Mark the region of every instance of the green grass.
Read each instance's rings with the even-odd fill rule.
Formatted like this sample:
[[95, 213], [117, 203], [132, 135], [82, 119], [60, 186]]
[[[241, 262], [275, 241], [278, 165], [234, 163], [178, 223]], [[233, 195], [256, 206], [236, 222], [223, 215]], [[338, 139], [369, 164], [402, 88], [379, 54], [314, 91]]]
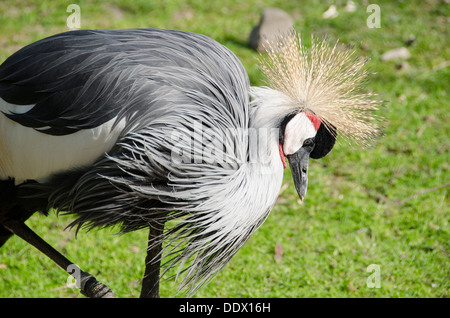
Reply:
[[[326, 21], [320, 16], [330, 5], [321, 1], [171, 1], [117, 1], [105, 5], [100, 1], [80, 1], [82, 28], [116, 28], [149, 27], [180, 29], [205, 34], [228, 46], [243, 62], [254, 85], [263, 84], [262, 77], [255, 62], [256, 53], [246, 46], [248, 35], [264, 7], [279, 7], [290, 13], [302, 34], [308, 39], [311, 32], [355, 47], [359, 54], [371, 58], [370, 66], [376, 73], [369, 82], [367, 89], [378, 93], [387, 102], [383, 114], [386, 119], [385, 135], [371, 148], [362, 151], [341, 143], [323, 160], [311, 161], [308, 194], [303, 204], [299, 204], [288, 170], [285, 176], [286, 187], [268, 219], [216, 278], [195, 296], [202, 297], [448, 297], [450, 276], [449, 255], [449, 160], [450, 140], [449, 103], [450, 61], [449, 28], [450, 6], [443, 1], [377, 1], [381, 9], [381, 29], [369, 29], [366, 25], [366, 6], [357, 2], [357, 11], [353, 13], [344, 12], [345, 1], [337, 1], [339, 17]], [[46, 218], [35, 214], [27, 223], [70, 259], [111, 287], [118, 297], [138, 297], [144, 267], [146, 232], [142, 231], [124, 235], [115, 235], [114, 231], [104, 230], [80, 233], [76, 239], [73, 232], [62, 230], [72, 220], [52, 214]], [[66, 287], [66, 274], [45, 257], [15, 236], [0, 251], [0, 297], [80, 297], [78, 291]], [[23, 46], [41, 38], [66, 30], [67, 1], [40, 3], [20, 0], [0, 2], [0, 62]], [[408, 48], [411, 53], [408, 69], [398, 69], [399, 61], [382, 62], [380, 56], [387, 50], [402, 46], [411, 34], [418, 39]], [[366, 270], [370, 264], [380, 265], [381, 288], [368, 288], [366, 282], [370, 274]], [[162, 281], [161, 295], [166, 297], [175, 294], [176, 284], [172, 281]], [[277, 241], [284, 249], [281, 261], [277, 262], [274, 257]]]

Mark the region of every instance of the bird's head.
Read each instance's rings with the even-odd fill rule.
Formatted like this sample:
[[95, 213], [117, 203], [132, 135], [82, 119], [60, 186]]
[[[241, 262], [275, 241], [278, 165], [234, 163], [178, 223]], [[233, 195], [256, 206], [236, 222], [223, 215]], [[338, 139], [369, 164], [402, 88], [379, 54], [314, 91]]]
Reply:
[[325, 156], [330, 152], [334, 145], [336, 140], [336, 132], [333, 128], [329, 129], [325, 126], [317, 116], [309, 112], [302, 112], [297, 114], [287, 116], [281, 125], [280, 134], [280, 140], [279, 144], [280, 156], [285, 168], [286, 166], [285, 158], [287, 157], [295, 186], [301, 200], [303, 200], [306, 194], [308, 182], [308, 174], [309, 158], [319, 159]]
[[309, 158], [318, 159], [323, 157], [329, 153], [333, 147], [338, 133], [348, 141], [352, 140], [361, 145], [366, 146], [381, 132], [377, 124], [379, 117], [373, 113], [378, 109], [382, 102], [373, 98], [373, 94], [363, 91], [363, 85], [369, 73], [365, 68], [366, 60], [354, 57], [354, 51], [339, 47], [337, 43], [333, 46], [328, 45], [326, 41], [313, 38], [311, 48], [307, 49], [302, 43], [301, 38], [295, 31], [288, 35], [280, 38], [276, 43], [268, 43], [266, 48], [267, 54], [261, 55], [260, 61], [262, 70], [267, 78], [268, 86], [277, 91], [281, 101], [278, 114], [282, 113], [280, 121], [280, 127], [279, 148], [281, 160], [286, 168], [285, 158], [288, 159], [296, 189], [301, 199], [305, 197], [308, 181], [307, 177]]

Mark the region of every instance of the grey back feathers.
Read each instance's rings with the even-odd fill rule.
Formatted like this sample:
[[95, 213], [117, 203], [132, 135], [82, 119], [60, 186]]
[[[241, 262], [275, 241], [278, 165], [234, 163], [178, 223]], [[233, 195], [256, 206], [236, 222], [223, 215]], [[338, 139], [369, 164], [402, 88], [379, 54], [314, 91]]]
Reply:
[[[278, 174], [262, 173], [258, 164], [248, 164], [249, 95], [249, 80], [241, 63], [228, 49], [208, 37], [179, 31], [155, 30], [110, 30], [106, 31], [72, 31], [33, 44], [40, 50], [31, 66], [36, 76], [16, 84], [30, 86], [30, 99], [21, 99], [14, 87], [2, 86], [0, 92], [5, 99], [18, 104], [39, 103], [30, 113], [10, 115], [10, 118], [28, 127], [49, 127], [42, 131], [48, 134], [69, 134], [73, 131], [98, 125], [112, 118], [126, 123], [117, 143], [110, 151], [91, 166], [55, 176], [44, 184], [26, 183], [21, 186], [23, 191], [33, 189], [35, 197], [47, 198], [51, 207], [79, 217], [70, 225], [89, 228], [110, 226], [120, 224], [123, 232], [140, 229], [157, 220], [168, 222], [163, 236], [157, 239], [166, 241], [164, 252], [166, 270], [178, 264], [178, 273], [183, 277], [180, 286], [194, 292], [222, 268], [266, 218], [274, 203], [281, 185], [282, 169], [278, 158]], [[6, 62], [6, 73], [11, 73], [7, 80], [13, 82], [24, 75], [11, 71], [12, 65], [33, 59], [25, 48]], [[193, 137], [197, 128], [203, 137], [196, 141]], [[69, 85], [74, 81], [81, 84], [75, 88]], [[51, 78], [56, 78], [57, 83], [49, 83]], [[61, 107], [61, 100], [65, 101], [65, 108]]]
[[[5, 61], [0, 70], [0, 96], [9, 103], [24, 105], [37, 104], [34, 108], [23, 114], [7, 115], [12, 119], [28, 127], [38, 128], [49, 127], [41, 132], [55, 135], [68, 134], [78, 130], [95, 127], [119, 115], [129, 117], [143, 109], [154, 118], [160, 118], [159, 113], [169, 107], [164, 106], [168, 101], [180, 105], [173, 91], [180, 89], [207, 92], [219, 85], [235, 93], [236, 100], [247, 99], [246, 92], [248, 81], [244, 68], [233, 54], [215, 41], [205, 36], [185, 32], [150, 29], [130, 30], [84, 30], [59, 34], [34, 43], [20, 50]], [[199, 83], [193, 77], [201, 78], [203, 82]]]

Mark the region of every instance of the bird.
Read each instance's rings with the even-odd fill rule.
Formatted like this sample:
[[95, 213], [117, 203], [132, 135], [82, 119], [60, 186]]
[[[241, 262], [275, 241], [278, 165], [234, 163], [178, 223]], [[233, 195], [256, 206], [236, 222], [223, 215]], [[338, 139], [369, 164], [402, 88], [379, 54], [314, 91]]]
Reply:
[[[118, 226], [121, 234], [148, 228], [149, 235], [141, 297], [159, 297], [160, 278], [172, 268], [176, 271], [180, 291], [190, 296], [215, 277], [266, 219], [274, 206], [282, 185], [284, 171], [289, 163], [295, 188], [302, 201], [307, 193], [309, 159], [320, 159], [332, 150], [339, 134], [345, 141], [364, 147], [372, 143], [380, 133], [378, 110], [381, 104], [376, 95], [363, 89], [369, 74], [365, 59], [355, 57], [355, 51], [312, 36], [310, 49], [303, 43], [300, 34], [294, 31], [267, 45], [266, 52], [258, 57], [267, 86], [252, 86], [244, 66], [228, 48], [207, 36], [180, 30], [150, 29], [103, 30], [75, 30], [57, 34], [27, 45], [6, 59], [0, 66], [0, 247], [15, 233], [37, 248], [70, 274], [69, 267], [74, 264], [23, 223], [36, 212], [48, 214], [51, 209], [74, 219], [68, 226], [76, 231]], [[81, 269], [77, 278], [82, 293], [90, 297], [115, 297], [112, 290]]]

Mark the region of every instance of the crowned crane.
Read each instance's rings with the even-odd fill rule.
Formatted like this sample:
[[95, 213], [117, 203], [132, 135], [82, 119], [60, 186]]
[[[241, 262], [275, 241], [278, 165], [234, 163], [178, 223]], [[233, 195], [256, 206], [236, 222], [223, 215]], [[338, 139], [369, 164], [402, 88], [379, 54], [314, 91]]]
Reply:
[[[71, 227], [87, 229], [119, 225], [122, 233], [148, 228], [149, 236], [145, 270], [141, 293], [141, 297], [159, 297], [159, 281], [162, 274], [175, 265], [181, 278], [180, 289], [192, 294], [219, 272], [268, 216], [279, 194], [287, 158], [295, 186], [301, 200], [305, 197], [308, 181], [307, 175], [309, 158], [317, 159], [325, 156], [333, 147], [337, 134], [364, 144], [378, 135], [376, 111], [381, 103], [360, 89], [368, 74], [364, 60], [355, 58], [353, 51], [331, 46], [324, 40], [313, 39], [311, 49], [306, 49], [297, 33], [282, 37], [276, 47], [268, 44], [268, 53], [260, 57], [261, 67], [267, 79], [269, 87], [251, 87], [247, 73], [237, 57], [225, 47], [206, 36], [182, 31], [153, 29], [129, 29], [125, 30], [79, 30], [58, 34], [32, 43], [10, 56], [0, 67], [0, 247], [14, 233], [34, 246], [71, 274], [72, 263], [23, 223], [36, 211], [46, 213], [51, 209], [75, 215]], [[82, 270], [77, 277], [82, 293], [90, 297], [113, 297], [113, 291]]]

